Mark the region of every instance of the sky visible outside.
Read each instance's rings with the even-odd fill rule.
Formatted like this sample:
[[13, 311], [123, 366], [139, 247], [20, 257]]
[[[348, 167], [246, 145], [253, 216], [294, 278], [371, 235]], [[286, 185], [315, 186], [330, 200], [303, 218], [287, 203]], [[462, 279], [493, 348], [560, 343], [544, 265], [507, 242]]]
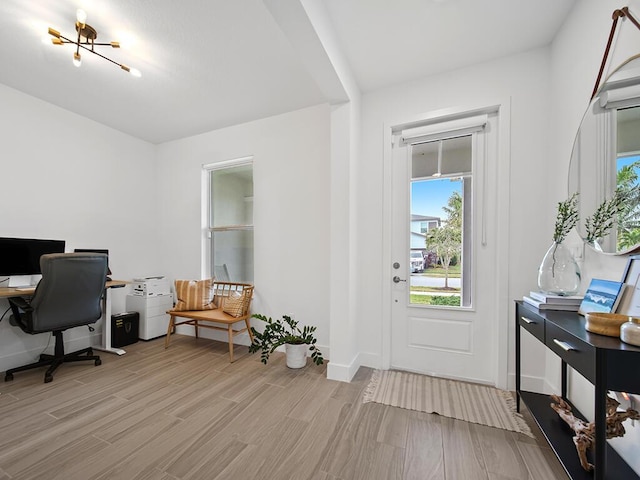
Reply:
[[411, 214], [438, 217], [445, 220], [447, 216], [442, 207], [447, 205], [447, 202], [453, 192], [458, 191], [462, 196], [462, 181], [459, 179], [453, 179], [446, 178], [442, 179], [433, 179], [416, 181], [411, 183]]

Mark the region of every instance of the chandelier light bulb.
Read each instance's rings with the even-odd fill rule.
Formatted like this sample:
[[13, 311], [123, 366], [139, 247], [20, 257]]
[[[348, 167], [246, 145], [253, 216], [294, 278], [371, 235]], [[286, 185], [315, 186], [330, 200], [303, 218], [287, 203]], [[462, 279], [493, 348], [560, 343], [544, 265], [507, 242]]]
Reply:
[[81, 56], [78, 52], [74, 53], [73, 62], [74, 66], [79, 67], [81, 66]]
[[139, 78], [142, 76], [141, 72], [137, 69], [136, 68], [132, 68], [124, 64], [121, 64], [120, 66], [122, 70], [123, 70], [129, 73], [133, 76], [137, 78]]
[[85, 25], [86, 24], [87, 16], [86, 12], [84, 10], [80, 9], [78, 9], [77, 12], [77, 20], [81, 25]]

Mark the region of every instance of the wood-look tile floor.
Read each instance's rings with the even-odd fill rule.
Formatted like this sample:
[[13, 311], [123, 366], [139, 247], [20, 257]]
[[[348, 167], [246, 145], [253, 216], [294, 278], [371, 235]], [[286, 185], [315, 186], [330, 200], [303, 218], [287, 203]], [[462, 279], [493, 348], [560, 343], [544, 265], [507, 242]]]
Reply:
[[124, 356], [100, 353], [104, 364], [96, 368], [91, 361], [64, 365], [55, 373], [53, 383], [43, 384], [43, 370], [17, 373], [13, 382], [0, 382], [0, 479], [93, 480], [147, 480], [292, 479], [296, 480], [481, 479], [566, 479], [565, 473], [543, 440], [433, 415], [370, 403], [362, 404], [362, 393], [373, 371], [362, 367], [351, 384], [326, 380], [326, 368], [309, 364], [304, 370], [287, 369], [283, 355], [277, 352], [266, 367], [244, 347], [237, 347], [235, 364], [228, 363], [227, 344], [205, 339], [176, 335], [167, 351], [161, 339], [129, 345]]

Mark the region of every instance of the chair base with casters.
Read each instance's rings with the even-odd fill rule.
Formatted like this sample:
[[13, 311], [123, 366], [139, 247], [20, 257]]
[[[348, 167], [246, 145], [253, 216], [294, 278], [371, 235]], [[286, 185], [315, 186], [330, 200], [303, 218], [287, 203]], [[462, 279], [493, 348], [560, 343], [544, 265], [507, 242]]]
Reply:
[[50, 383], [53, 379], [53, 373], [62, 363], [85, 361], [93, 360], [96, 367], [102, 364], [101, 360], [99, 356], [93, 354], [92, 348], [90, 347], [67, 354], [64, 353], [63, 331], [56, 331], [51, 333], [53, 333], [55, 340], [54, 355], [45, 354], [41, 354], [39, 361], [26, 365], [7, 370], [5, 373], [5, 381], [12, 381], [14, 373], [42, 367], [49, 366], [45, 373], [44, 379], [44, 383]]

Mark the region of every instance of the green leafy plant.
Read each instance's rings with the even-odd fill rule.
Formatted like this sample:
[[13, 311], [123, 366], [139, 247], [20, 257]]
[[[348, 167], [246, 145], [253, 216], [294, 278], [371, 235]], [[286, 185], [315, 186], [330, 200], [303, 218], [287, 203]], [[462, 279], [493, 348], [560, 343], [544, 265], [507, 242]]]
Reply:
[[431, 296], [430, 305], [447, 306], [457, 306], [459, 307], [461, 303], [461, 299], [459, 295], [450, 295], [448, 296]]
[[617, 171], [617, 191], [620, 191], [625, 196], [626, 200], [617, 217], [617, 227], [618, 231], [617, 240], [617, 250], [620, 251], [636, 245], [640, 242], [640, 185], [638, 185], [640, 166], [640, 160], [637, 160], [632, 163], [624, 166]]
[[553, 239], [555, 243], [560, 243], [565, 239], [567, 235], [576, 224], [579, 218], [578, 209], [578, 193], [576, 192], [566, 200], [558, 203], [558, 209], [556, 219]]
[[314, 363], [320, 365], [324, 363], [323, 356], [316, 346], [316, 339], [313, 334], [316, 330], [316, 326], [305, 326], [301, 329], [296, 321], [288, 315], [283, 315], [281, 319], [274, 320], [270, 317], [259, 314], [254, 314], [251, 316], [265, 322], [265, 327], [263, 331], [259, 332], [252, 326], [251, 331], [254, 337], [253, 341], [249, 348], [250, 354], [261, 350], [261, 362], [267, 364], [270, 354], [274, 352], [279, 346], [287, 344], [307, 344], [311, 353], [311, 357]]
[[598, 206], [593, 215], [585, 219], [586, 241], [592, 244], [606, 236], [615, 223], [617, 217], [624, 208], [628, 196], [620, 190], [616, 190], [614, 194], [610, 199], [606, 199]]

